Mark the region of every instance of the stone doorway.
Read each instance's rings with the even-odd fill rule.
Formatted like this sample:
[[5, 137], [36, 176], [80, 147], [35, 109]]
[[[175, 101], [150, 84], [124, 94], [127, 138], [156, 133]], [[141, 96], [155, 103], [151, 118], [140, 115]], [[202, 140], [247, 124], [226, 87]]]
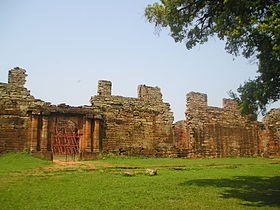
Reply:
[[31, 153], [39, 157], [50, 160], [59, 158], [65, 160], [80, 160], [93, 159], [99, 157], [102, 149], [102, 118], [99, 116], [96, 117], [92, 114], [84, 114], [81, 109], [82, 113], [78, 112], [81, 108], [75, 108], [75, 110], [57, 110], [57, 108], [53, 110], [48, 110], [48, 112], [44, 113], [37, 111], [32, 111], [30, 114], [30, 125], [29, 132], [30, 136], [28, 144]]
[[70, 160], [76, 160], [79, 154], [79, 145], [80, 141], [79, 136], [78, 129], [75, 124], [71, 121], [70, 120], [68, 121], [60, 121], [54, 126], [52, 148], [53, 158], [55, 159]]

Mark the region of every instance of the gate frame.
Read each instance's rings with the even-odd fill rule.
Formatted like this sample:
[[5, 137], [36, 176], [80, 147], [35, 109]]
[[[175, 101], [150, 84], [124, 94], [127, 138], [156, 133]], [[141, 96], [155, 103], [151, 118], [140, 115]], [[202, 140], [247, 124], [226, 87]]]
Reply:
[[92, 110], [85, 110], [85, 108], [74, 107], [60, 108], [54, 105], [54, 110], [48, 109], [47, 111], [37, 110], [30, 110], [29, 113], [30, 118], [29, 129], [29, 140], [27, 143], [27, 148], [29, 148], [30, 153], [38, 157], [49, 160], [53, 160], [52, 143], [53, 145], [53, 129], [59, 119], [76, 119], [72, 122], [79, 122], [79, 125], [75, 124], [78, 129], [79, 136], [79, 147], [77, 156], [79, 160], [95, 159], [100, 157], [100, 155], [102, 152], [102, 135], [104, 131], [103, 124], [103, 118], [99, 115], [95, 115]]

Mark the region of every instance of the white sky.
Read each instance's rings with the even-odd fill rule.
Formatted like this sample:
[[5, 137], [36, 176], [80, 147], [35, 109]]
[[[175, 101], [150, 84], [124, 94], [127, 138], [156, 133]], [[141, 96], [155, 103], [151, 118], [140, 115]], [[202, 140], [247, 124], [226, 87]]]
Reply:
[[[7, 82], [8, 70], [18, 66], [27, 70], [28, 75], [26, 87], [31, 90], [31, 95], [54, 104], [65, 103], [72, 105], [80, 105], [89, 104], [90, 97], [97, 94], [97, 81], [103, 79], [113, 81], [113, 94], [132, 97], [136, 97], [137, 85], [142, 84], [160, 87], [164, 97], [164, 101], [170, 103], [176, 121], [184, 119], [185, 103], [185, 94], [191, 91], [203, 92], [208, 94], [208, 105], [221, 107], [222, 98], [228, 98], [228, 90], [235, 90], [246, 80], [255, 78], [257, 66], [252, 64], [247, 60], [241, 57], [237, 58], [225, 53], [223, 42], [213, 39], [206, 44], [189, 51], [185, 47], [183, 43], [177, 43], [168, 35], [168, 31], [162, 31], [159, 36], [155, 34], [154, 26], [146, 21], [144, 17], [144, 9], [147, 4], [157, 2], [153, 0], [121, 0], [117, 1], [113, 0], [101, 1], [90, 0], [0, 0], [0, 82]], [[279, 107], [279, 102], [271, 107]]]

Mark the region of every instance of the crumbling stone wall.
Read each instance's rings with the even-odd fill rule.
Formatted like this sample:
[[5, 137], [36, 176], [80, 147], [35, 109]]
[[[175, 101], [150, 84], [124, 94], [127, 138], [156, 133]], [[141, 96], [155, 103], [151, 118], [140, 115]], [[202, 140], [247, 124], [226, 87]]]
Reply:
[[102, 119], [98, 111], [92, 107], [73, 107], [63, 104], [56, 106], [37, 99], [30, 95], [30, 91], [25, 88], [26, 70], [17, 67], [9, 71], [8, 83], [0, 83], [0, 153], [15, 151], [20, 151], [27, 149], [34, 155], [47, 159], [52, 159], [52, 150], [51, 146], [54, 138], [54, 127], [61, 122], [73, 122], [76, 126], [80, 135], [79, 156], [82, 159], [89, 159], [98, 156], [100, 152], [100, 145], [99, 147]]
[[161, 104], [162, 102], [162, 95], [161, 91], [159, 87], [151, 87], [144, 85], [139, 85], [138, 88], [138, 98], [148, 102], [155, 102]]
[[[106, 92], [106, 94], [99, 94], [91, 98], [92, 106], [101, 110], [103, 114], [104, 124], [103, 128], [104, 132], [102, 140], [102, 149], [103, 153], [110, 153], [130, 155], [161, 156], [168, 156], [172, 155], [172, 148], [174, 148], [172, 124], [173, 122], [173, 115], [170, 109], [170, 105], [162, 101], [162, 95], [158, 87], [150, 87], [142, 85], [138, 87], [138, 98], [131, 98], [119, 96], [112, 96], [109, 90], [104, 90], [104, 83], [109, 84], [111, 83], [108, 81], [99, 82], [98, 93]], [[107, 89], [112, 88], [108, 84]]]
[[229, 99], [223, 99], [223, 108], [213, 107], [207, 105], [207, 94], [192, 92], [187, 95], [187, 99], [186, 120], [184, 123], [176, 124], [175, 127], [178, 138], [176, 140], [179, 149], [188, 149], [187, 157], [218, 157], [241, 156], [245, 156], [254, 155], [259, 153], [258, 149], [259, 139], [258, 133], [259, 123], [250, 121], [246, 117], [242, 117], [237, 108], [237, 104], [233, 101]]
[[261, 154], [261, 155], [266, 156], [271, 156], [280, 155], [280, 108], [276, 109], [274, 109], [270, 110], [264, 118], [263, 121], [263, 126], [261, 130], [260, 131], [260, 142], [259, 146]]
[[27, 72], [23, 69], [17, 67], [9, 71], [8, 83], [0, 83], [0, 140], [0, 153], [6, 151], [21, 151], [27, 147], [28, 132], [29, 124], [29, 117], [27, 114], [28, 107], [35, 103], [36, 101], [33, 96], [30, 95], [30, 91], [24, 87], [26, 74], [24, 73]]
[[241, 116], [234, 101], [227, 99], [223, 99], [223, 108], [212, 107], [207, 105], [207, 94], [192, 92], [187, 95], [186, 120], [173, 124], [173, 116], [169, 104], [163, 102], [160, 88], [142, 85], [138, 86], [138, 98], [131, 98], [111, 95], [112, 83], [104, 80], [98, 81], [98, 94], [90, 99], [92, 106], [73, 107], [63, 104], [56, 106], [34, 98], [24, 86], [26, 77], [26, 70], [17, 67], [9, 71], [8, 83], [0, 83], [0, 153], [27, 149], [32, 153], [47, 159], [52, 159], [51, 145], [54, 140], [54, 128], [58, 125], [70, 123], [74, 125], [79, 135], [79, 158], [84, 159], [91, 159], [102, 153], [112, 153], [122, 155], [162, 156], [183, 157], [218, 157], [264, 155], [265, 156], [280, 155], [280, 109], [273, 109], [268, 113], [263, 122], [251, 121], [246, 117]]

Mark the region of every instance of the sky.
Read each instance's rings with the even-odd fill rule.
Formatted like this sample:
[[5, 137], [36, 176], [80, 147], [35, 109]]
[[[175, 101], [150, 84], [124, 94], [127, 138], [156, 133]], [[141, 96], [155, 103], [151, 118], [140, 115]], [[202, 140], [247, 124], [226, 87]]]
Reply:
[[[252, 79], [256, 76], [257, 65], [249, 60], [227, 54], [224, 49], [224, 42], [216, 38], [211, 39], [208, 43], [198, 46], [191, 50], [187, 50], [183, 43], [176, 43], [169, 35], [169, 31], [164, 29], [158, 35], [153, 25], [144, 18], [144, 8], [157, 0], [117, 0], [100, 1], [91, 0], [0, 0], [0, 82], [7, 82], [8, 71], [17, 66], [26, 69], [28, 74], [26, 86], [34, 97], [56, 104], [64, 103], [75, 106], [90, 105], [89, 98], [97, 94], [97, 80], [109, 80], [113, 83], [112, 94], [130, 97], [137, 97], [137, 86], [141, 84], [160, 87], [163, 95], [164, 102], [169, 102], [176, 121], [185, 119], [186, 94], [192, 91], [206, 93], [208, 97], [208, 105], [222, 107], [222, 98], [228, 98], [228, 91], [237, 89], [245, 80]], [[279, 107], [280, 103], [278, 102], [270, 107]]]

